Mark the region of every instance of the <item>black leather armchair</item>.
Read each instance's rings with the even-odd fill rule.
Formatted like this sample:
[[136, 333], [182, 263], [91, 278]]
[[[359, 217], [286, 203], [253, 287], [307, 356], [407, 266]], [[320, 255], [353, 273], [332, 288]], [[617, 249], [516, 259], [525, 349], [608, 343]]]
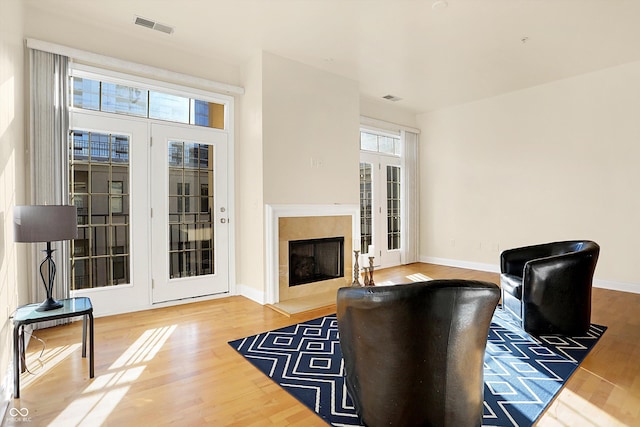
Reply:
[[483, 410], [483, 365], [489, 327], [500, 296], [498, 285], [486, 282], [461, 280], [434, 280], [394, 286], [342, 288], [338, 290], [337, 309], [339, 337], [345, 365], [347, 389], [362, 420], [367, 426], [436, 426], [440, 427], [481, 426]]
[[525, 331], [537, 335], [547, 334], [580, 335], [586, 333], [590, 325], [592, 282], [600, 248], [594, 241], [565, 241], [542, 244], [506, 250], [501, 255], [501, 286], [503, 307], [520, 321]]

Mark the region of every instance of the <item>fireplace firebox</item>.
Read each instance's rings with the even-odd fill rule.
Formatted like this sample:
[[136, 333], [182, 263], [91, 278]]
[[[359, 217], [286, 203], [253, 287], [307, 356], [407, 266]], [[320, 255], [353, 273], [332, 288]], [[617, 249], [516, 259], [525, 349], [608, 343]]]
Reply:
[[344, 237], [333, 237], [327, 238], [289, 241], [289, 287], [320, 281], [343, 277], [344, 275]]

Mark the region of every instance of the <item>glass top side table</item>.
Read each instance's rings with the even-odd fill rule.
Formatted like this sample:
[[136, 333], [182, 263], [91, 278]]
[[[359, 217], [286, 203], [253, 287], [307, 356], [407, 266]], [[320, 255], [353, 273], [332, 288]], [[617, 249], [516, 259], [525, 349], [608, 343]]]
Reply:
[[[93, 309], [90, 299], [85, 297], [58, 300], [64, 305], [60, 308], [48, 311], [36, 311], [40, 304], [39, 303], [31, 304], [19, 307], [13, 314], [14, 336], [13, 334], [14, 346], [14, 398], [19, 398], [20, 394], [19, 384], [21, 367], [20, 364], [20, 354], [25, 351], [24, 346], [23, 334], [25, 325], [52, 320], [83, 316], [82, 349], [82, 357], [86, 357], [86, 344], [87, 322], [89, 327], [89, 354], [90, 378], [94, 378], [94, 332]], [[19, 345], [22, 341], [22, 347]]]

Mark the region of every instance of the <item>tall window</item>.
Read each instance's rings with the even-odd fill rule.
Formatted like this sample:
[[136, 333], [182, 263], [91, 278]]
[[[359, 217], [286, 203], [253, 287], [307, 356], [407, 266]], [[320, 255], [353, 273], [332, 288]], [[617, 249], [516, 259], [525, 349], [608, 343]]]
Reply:
[[393, 250], [400, 249], [401, 238], [400, 227], [401, 218], [400, 217], [401, 202], [400, 195], [400, 168], [396, 166], [389, 166], [388, 164], [387, 169], [387, 250]]
[[71, 242], [71, 263], [72, 267], [71, 290], [111, 286], [130, 282], [129, 261], [129, 149], [129, 136], [81, 131], [72, 131], [69, 145], [70, 173], [69, 179], [71, 200], [78, 210], [78, 238]]
[[360, 208], [361, 240], [361, 245], [362, 251], [366, 251], [369, 246], [372, 245], [373, 214], [372, 197], [372, 164], [360, 162]]

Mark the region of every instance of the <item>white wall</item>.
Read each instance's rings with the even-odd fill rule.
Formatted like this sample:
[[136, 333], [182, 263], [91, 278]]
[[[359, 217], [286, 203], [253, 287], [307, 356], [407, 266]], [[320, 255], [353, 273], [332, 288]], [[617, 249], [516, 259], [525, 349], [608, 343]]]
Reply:
[[13, 243], [13, 206], [25, 203], [25, 165], [24, 98], [25, 94], [24, 81], [23, 24], [22, 5], [19, 0], [2, 0], [2, 11], [0, 15], [0, 420], [4, 412], [13, 389], [10, 366], [12, 362], [12, 323], [9, 316], [19, 304], [24, 304], [28, 295], [26, 276], [26, 246]]
[[268, 53], [263, 53], [264, 203], [269, 204], [359, 204], [358, 179], [359, 145], [359, 95], [357, 82], [293, 61]]
[[421, 257], [464, 261], [498, 265], [499, 252], [506, 248], [541, 242], [568, 239], [591, 239], [601, 244], [601, 253], [595, 276], [601, 285], [640, 292], [640, 270], [637, 266], [638, 255], [637, 242], [640, 237], [640, 93], [640, 61], [472, 103], [418, 116], [418, 124], [421, 129]]
[[236, 276], [239, 287], [238, 292], [261, 303], [264, 298], [264, 272], [265, 266], [264, 239], [263, 164], [262, 57], [260, 53], [247, 62], [242, 70], [242, 84], [246, 93], [239, 98], [240, 122], [240, 130], [236, 147], [236, 223]]

